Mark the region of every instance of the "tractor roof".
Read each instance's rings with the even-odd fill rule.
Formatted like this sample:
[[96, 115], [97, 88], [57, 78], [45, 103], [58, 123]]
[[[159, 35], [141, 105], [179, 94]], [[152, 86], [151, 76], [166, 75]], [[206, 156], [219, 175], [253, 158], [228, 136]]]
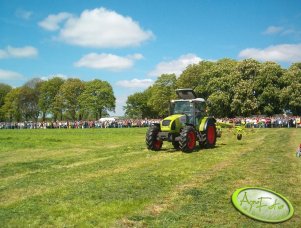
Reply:
[[187, 99], [193, 99], [197, 98], [196, 94], [195, 93], [193, 90], [194, 89], [188, 88], [184, 88], [186, 89], [177, 89], [176, 92], [179, 98], [182, 99], [187, 100], [185, 99], [189, 100]]
[[172, 103], [180, 101], [181, 103], [181, 101], [184, 102], [182, 101], [196, 102], [204, 102], [206, 101], [202, 98], [196, 98], [194, 99], [181, 99], [171, 100]]

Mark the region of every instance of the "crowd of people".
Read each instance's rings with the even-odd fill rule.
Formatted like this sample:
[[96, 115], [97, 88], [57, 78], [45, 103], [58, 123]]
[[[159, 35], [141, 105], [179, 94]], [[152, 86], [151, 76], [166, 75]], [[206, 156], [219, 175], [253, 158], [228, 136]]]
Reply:
[[261, 116], [257, 116], [245, 118], [227, 118], [217, 119], [217, 122], [236, 125], [245, 125], [247, 129], [248, 128], [281, 128], [285, 127], [286, 128], [297, 127], [301, 127], [301, 117], [299, 116], [288, 116], [278, 115], [280, 116], [267, 117]]
[[142, 127], [146, 127], [150, 126], [155, 123], [159, 123], [161, 119], [115, 119], [117, 120], [95, 121], [47, 121], [35, 122], [31, 121], [19, 122], [0, 122], [0, 129], [45, 129], [60, 128], [64, 129], [75, 128], [79, 129], [80, 128], [121, 128]]
[[[159, 123], [162, 119], [113, 119], [115, 120], [95, 121], [46, 121], [34, 122], [30, 121], [26, 122], [0, 122], [0, 129], [44, 129], [61, 128], [65, 129], [72, 128], [120, 128], [145, 127], [148, 127], [155, 123]], [[297, 116], [286, 117], [282, 116], [268, 117], [260, 117], [256, 117], [242, 118], [225, 118], [217, 119], [217, 122], [224, 123], [228, 125], [244, 125], [248, 128], [275, 128], [284, 127], [288, 128], [293, 127], [301, 127], [301, 117]]]

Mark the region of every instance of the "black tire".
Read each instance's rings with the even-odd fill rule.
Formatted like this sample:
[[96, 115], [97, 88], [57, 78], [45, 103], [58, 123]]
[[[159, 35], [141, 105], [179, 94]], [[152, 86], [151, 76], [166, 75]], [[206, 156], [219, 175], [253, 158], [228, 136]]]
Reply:
[[242, 139], [242, 135], [243, 134], [239, 133], [237, 135], [237, 140], [241, 140]]
[[206, 140], [205, 147], [207, 148], [211, 148], [215, 147], [216, 141], [217, 136], [216, 127], [215, 123], [212, 122], [208, 122], [207, 126], [206, 127]]
[[148, 149], [151, 150], [155, 151], [159, 151], [162, 147], [163, 142], [157, 139], [158, 134], [160, 130], [160, 128], [158, 126], [154, 125], [150, 127], [149, 128], [146, 134], [146, 144]]
[[196, 133], [193, 127], [191, 126], [188, 126], [184, 127], [180, 134], [179, 148], [180, 148], [182, 152], [186, 152], [187, 153], [191, 152], [195, 149], [196, 143]]

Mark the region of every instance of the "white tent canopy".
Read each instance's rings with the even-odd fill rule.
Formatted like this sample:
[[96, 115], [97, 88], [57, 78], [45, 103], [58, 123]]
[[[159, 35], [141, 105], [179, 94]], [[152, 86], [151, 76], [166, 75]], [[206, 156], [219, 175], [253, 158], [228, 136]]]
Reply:
[[109, 121], [107, 122], [112, 122], [116, 121], [116, 118], [112, 117], [107, 117], [105, 118], [101, 118], [100, 117], [99, 122], [104, 122]]

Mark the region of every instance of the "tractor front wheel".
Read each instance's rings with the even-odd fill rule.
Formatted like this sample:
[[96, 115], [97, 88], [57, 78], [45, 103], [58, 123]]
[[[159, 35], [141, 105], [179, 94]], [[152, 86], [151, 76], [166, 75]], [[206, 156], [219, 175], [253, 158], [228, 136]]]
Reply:
[[191, 126], [185, 126], [181, 132], [180, 137], [179, 146], [182, 152], [188, 152], [188, 153], [193, 151], [196, 145], [196, 133], [193, 127]]
[[160, 130], [160, 128], [158, 126], [154, 125], [150, 127], [149, 128], [146, 134], [146, 144], [148, 149], [155, 151], [159, 151], [162, 147], [163, 142], [162, 141], [157, 139], [158, 134]]
[[210, 122], [211, 123], [208, 123], [206, 131], [206, 142], [205, 147], [208, 148], [213, 148], [215, 146], [216, 142], [217, 133], [216, 130], [216, 126], [215, 124]]

